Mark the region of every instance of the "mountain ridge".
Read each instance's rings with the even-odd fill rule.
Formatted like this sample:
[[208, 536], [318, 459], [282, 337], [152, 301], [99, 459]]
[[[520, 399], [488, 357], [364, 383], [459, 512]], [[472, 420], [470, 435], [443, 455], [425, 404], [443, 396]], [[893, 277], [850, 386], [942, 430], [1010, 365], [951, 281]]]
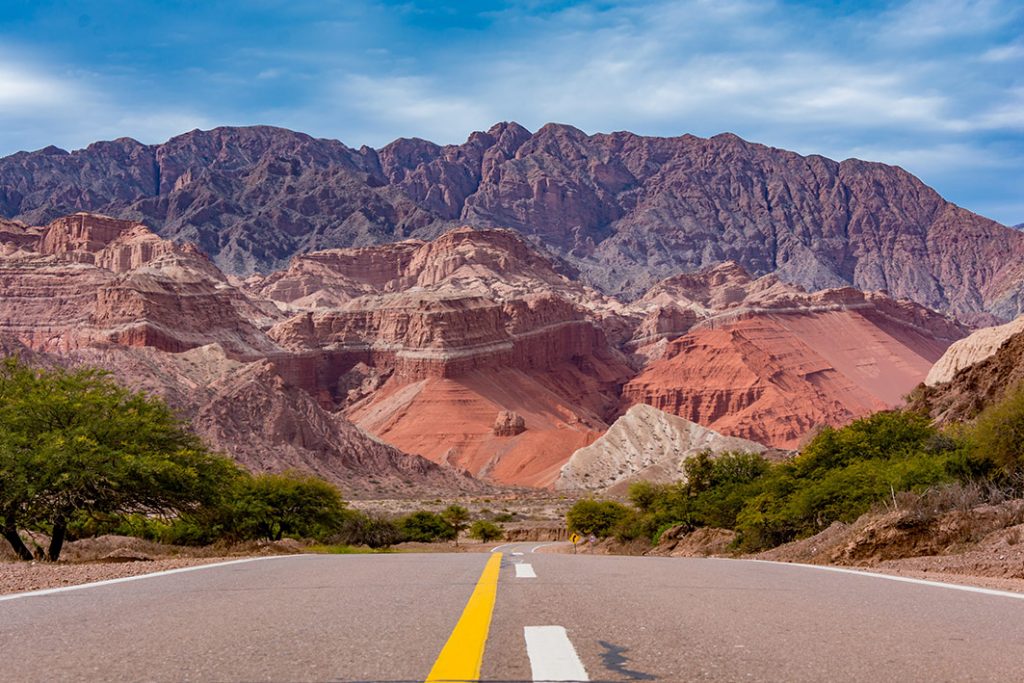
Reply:
[[547, 124], [534, 133], [508, 121], [471, 134], [462, 145], [443, 145], [403, 137], [377, 150], [272, 127], [227, 127], [184, 133], [158, 145], [145, 145], [126, 137], [71, 152], [49, 148], [0, 158], [0, 215], [38, 225], [81, 209], [145, 223], [165, 238], [197, 244], [227, 274], [242, 275], [284, 268], [292, 256], [312, 251], [435, 237], [457, 224], [511, 228], [580, 271], [587, 282], [611, 294], [633, 298], [662, 278], [732, 260], [756, 275], [772, 274], [811, 290], [842, 286], [889, 291], [977, 326], [1009, 320], [1024, 310], [1024, 235], [945, 201], [935, 191], [899, 167], [852, 159], [837, 162], [818, 155], [804, 156], [723, 133], [713, 137], [645, 137], [626, 132], [590, 135], [565, 124]]

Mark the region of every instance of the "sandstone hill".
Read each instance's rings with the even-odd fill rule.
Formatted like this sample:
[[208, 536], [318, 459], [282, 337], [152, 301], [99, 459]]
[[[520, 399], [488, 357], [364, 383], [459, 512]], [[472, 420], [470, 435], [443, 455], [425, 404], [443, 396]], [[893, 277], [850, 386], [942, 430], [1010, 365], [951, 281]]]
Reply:
[[614, 422], [607, 432], [593, 443], [576, 451], [561, 469], [555, 488], [561, 490], [581, 490], [623, 492], [630, 482], [641, 480], [659, 483], [667, 483], [686, 479], [683, 465], [686, 459], [704, 451], [718, 455], [727, 451], [761, 453], [767, 451], [763, 445], [742, 439], [724, 436], [715, 431], [644, 404], [636, 404]]
[[[770, 275], [755, 280], [735, 264], [725, 264], [698, 275], [677, 276], [658, 285], [637, 303], [648, 315], [631, 345], [651, 360], [623, 389], [623, 397], [629, 403], [645, 403], [726, 434], [783, 449], [795, 449], [806, 436], [822, 425], [839, 426], [866, 414], [899, 405], [947, 348], [966, 333], [962, 326], [907, 301], [897, 302], [885, 295], [844, 288], [807, 293]], [[669, 330], [658, 333], [647, 323], [652, 319], [665, 323]]]
[[788, 449], [822, 424], [840, 425], [869, 411], [897, 403], [953, 341], [966, 333], [961, 325], [911, 302], [845, 287], [809, 293], [775, 275], [756, 278], [732, 261], [664, 280], [630, 303], [587, 286], [570, 263], [537, 249], [517, 230], [457, 227], [430, 241], [418, 239], [298, 254], [281, 270], [240, 279], [225, 274], [197, 249], [162, 239], [140, 224], [78, 212], [38, 227], [12, 220], [0, 223], [0, 338], [6, 351], [22, 349], [42, 362], [90, 363], [109, 368], [122, 381], [165, 397], [204, 437], [255, 470], [297, 468], [318, 472], [356, 495], [399, 495], [416, 490], [478, 490], [482, 484], [459, 471], [496, 484], [552, 486], [572, 454], [597, 441], [632, 404], [647, 404], [728, 435]]
[[933, 190], [900, 168], [852, 159], [839, 162], [750, 143], [735, 136], [654, 138], [625, 133], [588, 135], [568, 125], [550, 124], [533, 133], [514, 123], [500, 123], [485, 132], [474, 132], [464, 144], [442, 146], [419, 139], [399, 139], [379, 150], [348, 147], [339, 142], [270, 127], [232, 128], [188, 132], [156, 146], [124, 138], [69, 152], [52, 147], [0, 158], [0, 216], [38, 225], [76, 211], [95, 211], [145, 223], [165, 238], [194, 243], [227, 274], [267, 273], [285, 266], [292, 255], [327, 249], [432, 238], [454, 225], [513, 228], [573, 264], [589, 283], [612, 295], [639, 296], [659, 279], [733, 260], [756, 276], [772, 273], [810, 290], [850, 286], [909, 299], [973, 325], [1005, 322], [1023, 312], [1024, 234], [947, 203]]

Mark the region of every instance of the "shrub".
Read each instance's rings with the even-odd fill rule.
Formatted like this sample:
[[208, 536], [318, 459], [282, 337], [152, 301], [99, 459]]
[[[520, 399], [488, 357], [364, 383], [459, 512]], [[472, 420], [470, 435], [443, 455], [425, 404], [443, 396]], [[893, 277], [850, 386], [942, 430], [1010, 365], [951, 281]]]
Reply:
[[438, 514], [427, 511], [417, 511], [399, 519], [397, 525], [404, 541], [433, 542], [440, 540], [452, 540], [455, 535], [455, 529], [450, 525]]
[[445, 522], [453, 529], [456, 547], [458, 544], [458, 534], [468, 526], [470, 515], [469, 511], [464, 507], [453, 503], [443, 510], [441, 515]]
[[567, 523], [570, 531], [586, 535], [593, 534], [599, 537], [608, 537], [617, 526], [633, 514], [629, 508], [615, 501], [600, 501], [592, 499], [583, 499], [574, 504], [567, 513]]
[[998, 468], [1003, 476], [1012, 476], [1024, 470], [1024, 384], [1011, 389], [1002, 400], [989, 406], [980, 413], [973, 428], [967, 432], [971, 453], [976, 459], [989, 462]]
[[486, 543], [492, 541], [500, 539], [504, 536], [504, 530], [498, 525], [486, 520], [479, 520], [470, 525], [469, 534], [470, 537]]

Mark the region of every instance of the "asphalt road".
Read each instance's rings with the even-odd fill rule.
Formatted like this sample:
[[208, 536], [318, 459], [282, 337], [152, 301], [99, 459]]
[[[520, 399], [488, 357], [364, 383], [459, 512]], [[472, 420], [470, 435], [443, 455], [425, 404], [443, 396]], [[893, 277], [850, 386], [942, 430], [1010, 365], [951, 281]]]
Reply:
[[[0, 679], [13, 681], [106, 680], [216, 681], [425, 681], [443, 665], [480, 667], [480, 681], [584, 680], [597, 681], [1024, 681], [1024, 601], [1006, 595], [966, 591], [790, 565], [712, 559], [640, 558], [532, 553], [535, 543], [504, 545], [488, 579], [487, 554], [417, 554], [282, 557], [249, 561], [72, 590], [0, 598]], [[496, 592], [486, 585], [496, 577]], [[474, 655], [474, 640], [484, 650]]]

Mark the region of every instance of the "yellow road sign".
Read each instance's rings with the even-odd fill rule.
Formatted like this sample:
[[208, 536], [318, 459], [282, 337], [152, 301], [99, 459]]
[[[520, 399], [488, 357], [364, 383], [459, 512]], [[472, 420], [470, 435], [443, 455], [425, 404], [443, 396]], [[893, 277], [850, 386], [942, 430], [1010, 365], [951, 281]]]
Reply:
[[580, 538], [580, 537], [577, 533], [572, 533], [569, 539], [574, 545], [579, 542]]

